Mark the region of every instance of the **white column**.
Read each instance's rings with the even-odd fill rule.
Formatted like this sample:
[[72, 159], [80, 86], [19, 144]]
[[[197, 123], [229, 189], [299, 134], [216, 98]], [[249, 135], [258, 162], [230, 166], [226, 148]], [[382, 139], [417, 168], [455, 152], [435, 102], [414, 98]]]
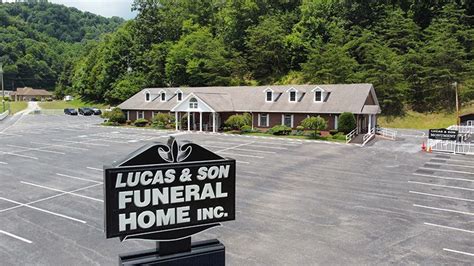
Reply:
[[251, 129], [254, 130], [254, 115], [255, 114], [251, 113], [251, 120], [252, 118], [251, 125]]
[[216, 130], [216, 117], [215, 112], [212, 113], [213, 127], [213, 131], [214, 133], [218, 132]]
[[175, 128], [177, 132], [178, 130], [178, 124], [179, 122], [178, 117], [178, 113], [176, 110], [175, 115]]
[[338, 115], [335, 115], [334, 118], [334, 129], [337, 130], [338, 128]]
[[199, 112], [199, 117], [200, 115], [199, 122], [199, 131], [202, 132], [202, 121], [203, 115], [202, 117], [202, 112]]
[[190, 131], [190, 120], [191, 120], [190, 116], [190, 112], [187, 112], [187, 130]]
[[372, 127], [372, 115], [368, 115], [368, 131], [369, 133]]

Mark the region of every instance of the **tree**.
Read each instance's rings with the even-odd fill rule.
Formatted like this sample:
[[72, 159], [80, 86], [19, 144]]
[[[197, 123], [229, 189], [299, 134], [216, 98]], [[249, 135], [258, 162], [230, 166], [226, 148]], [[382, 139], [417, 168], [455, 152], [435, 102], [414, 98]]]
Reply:
[[208, 28], [202, 28], [184, 36], [174, 45], [171, 48], [167, 58], [165, 67], [167, 79], [170, 85], [177, 86], [200, 86], [223, 85], [229, 85], [231, 74], [230, 63], [227, 57], [228, 54], [222, 40], [213, 37]]
[[317, 132], [327, 128], [327, 121], [323, 118], [319, 116], [315, 117], [313, 115], [302, 120], [301, 125], [302, 126], [306, 129], [314, 130], [315, 132], [315, 136], [319, 133]]
[[347, 134], [356, 128], [356, 120], [354, 114], [349, 112], [344, 112], [339, 116], [338, 125], [338, 130]]
[[247, 58], [251, 65], [251, 70], [255, 79], [268, 81], [277, 76], [283, 75], [288, 71], [289, 63], [289, 56], [285, 44], [285, 38], [286, 32], [281, 22], [275, 17], [265, 17], [258, 25], [251, 27], [247, 30], [248, 37], [245, 43], [248, 49]]

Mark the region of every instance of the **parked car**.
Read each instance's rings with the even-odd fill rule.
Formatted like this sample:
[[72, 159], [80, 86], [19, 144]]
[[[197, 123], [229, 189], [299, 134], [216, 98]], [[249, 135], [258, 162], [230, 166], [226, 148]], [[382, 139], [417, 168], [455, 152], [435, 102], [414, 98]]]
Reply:
[[83, 115], [84, 116], [90, 116], [94, 114], [93, 110], [90, 108], [86, 107], [82, 107], [78, 109], [79, 114]]
[[94, 115], [101, 115], [102, 113], [100, 109], [93, 107], [90, 109], [92, 110]]
[[64, 111], [65, 114], [68, 115], [78, 115], [78, 111], [77, 113], [76, 109], [72, 108], [65, 108]]

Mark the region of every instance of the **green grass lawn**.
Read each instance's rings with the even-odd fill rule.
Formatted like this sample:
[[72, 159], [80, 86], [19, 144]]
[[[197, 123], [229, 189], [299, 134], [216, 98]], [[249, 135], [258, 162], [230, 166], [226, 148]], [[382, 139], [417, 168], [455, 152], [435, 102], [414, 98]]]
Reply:
[[[28, 104], [27, 102], [19, 101], [17, 102], [8, 102], [8, 103], [10, 107], [10, 114], [14, 114], [18, 112], [27, 108]], [[1, 106], [0, 109], [2, 108]], [[8, 108], [7, 106], [6, 108]]]
[[38, 103], [41, 108], [46, 109], [59, 109], [69, 108], [90, 107], [95, 107], [100, 109], [104, 109], [108, 108], [108, 105], [83, 101], [80, 99], [74, 99], [74, 100], [66, 102], [61, 100], [48, 102], [40, 102]]
[[[456, 117], [456, 113], [429, 113], [425, 114], [412, 111], [408, 111], [405, 116], [392, 118], [393, 117], [380, 116], [377, 122], [381, 127], [396, 128], [407, 128], [420, 129], [441, 128], [445, 128], [451, 125], [455, 125], [457, 120]], [[474, 103], [467, 106], [463, 106], [461, 110], [461, 114], [465, 113], [474, 112]]]

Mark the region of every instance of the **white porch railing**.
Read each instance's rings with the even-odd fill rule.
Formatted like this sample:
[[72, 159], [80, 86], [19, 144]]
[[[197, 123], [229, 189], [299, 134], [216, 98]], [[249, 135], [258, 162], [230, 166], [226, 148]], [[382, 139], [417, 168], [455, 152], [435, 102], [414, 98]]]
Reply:
[[375, 135], [375, 128], [371, 128], [368, 133], [366, 133], [363, 137], [363, 141], [362, 146], [363, 146], [372, 139]]
[[357, 131], [357, 128], [355, 128], [355, 129], [351, 131], [351, 132], [346, 135], [346, 144], [350, 142], [355, 136]]
[[388, 139], [394, 140], [396, 139], [397, 131], [392, 130], [390, 129], [378, 127], [376, 130], [376, 133], [386, 138], [390, 138]]
[[472, 127], [474, 127], [474, 120], [471, 120], [467, 121], [467, 126]]

